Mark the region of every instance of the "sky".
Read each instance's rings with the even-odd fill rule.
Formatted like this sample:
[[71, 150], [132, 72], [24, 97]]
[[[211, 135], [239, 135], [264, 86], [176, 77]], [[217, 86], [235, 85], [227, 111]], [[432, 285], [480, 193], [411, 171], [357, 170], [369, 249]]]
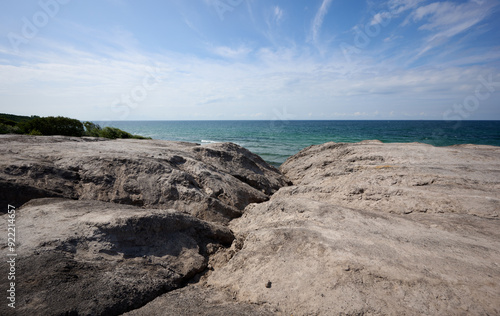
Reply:
[[395, 119], [424, 120], [500, 120], [500, 0], [437, 1], [433, 0], [187, 0], [37, 0], [0, 0], [0, 112], [22, 115], [61, 116], [93, 121], [120, 120], [377, 120]]

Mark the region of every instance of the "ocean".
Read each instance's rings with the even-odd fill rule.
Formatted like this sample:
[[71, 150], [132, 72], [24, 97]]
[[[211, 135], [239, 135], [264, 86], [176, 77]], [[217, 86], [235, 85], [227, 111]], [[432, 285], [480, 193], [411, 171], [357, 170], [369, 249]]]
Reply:
[[242, 146], [259, 155], [266, 161], [275, 166], [279, 166], [288, 158], [308, 146], [328, 142], [357, 142], [370, 139], [375, 139], [385, 142], [420, 142], [438, 146], [448, 146], [458, 144], [479, 144], [500, 146], [500, 121], [460, 121], [456, 122], [442, 121], [396, 121], [392, 120], [378, 121], [287, 121], [274, 120], [276, 121], [128, 121], [96, 122], [103, 126], [113, 126], [131, 133], [163, 140], [183, 141], [204, 144], [219, 142], [232, 142]]

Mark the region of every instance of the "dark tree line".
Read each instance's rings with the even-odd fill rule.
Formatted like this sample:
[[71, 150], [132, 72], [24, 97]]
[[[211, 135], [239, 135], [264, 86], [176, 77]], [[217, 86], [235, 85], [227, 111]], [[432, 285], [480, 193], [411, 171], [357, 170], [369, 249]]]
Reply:
[[51, 116], [47, 117], [40, 117], [36, 116], [28, 117], [18, 116], [6, 114], [0, 114], [0, 134], [5, 134], [12, 133], [17, 134], [40, 135], [44, 135], [48, 136], [53, 135], [71, 136], [78, 137], [86, 136], [95, 137], [101, 137], [113, 139], [120, 138], [128, 138], [145, 139], [145, 137], [134, 135], [114, 127], [106, 127], [102, 128], [97, 124], [90, 122], [82, 122], [78, 120], [60, 116], [55, 117]]

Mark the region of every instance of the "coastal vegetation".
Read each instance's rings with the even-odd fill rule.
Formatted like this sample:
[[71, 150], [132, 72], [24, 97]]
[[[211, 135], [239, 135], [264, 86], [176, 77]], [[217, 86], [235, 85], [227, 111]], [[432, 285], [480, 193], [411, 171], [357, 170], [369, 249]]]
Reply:
[[95, 123], [87, 121], [83, 122], [75, 119], [59, 116], [55, 117], [51, 116], [47, 117], [31, 116], [20, 116], [9, 114], [0, 114], [0, 134], [13, 134], [42, 135], [46, 136], [55, 135], [81, 137], [85, 136], [92, 137], [100, 137], [112, 139], [122, 138], [147, 139], [146, 137], [135, 135], [114, 127], [102, 127]]

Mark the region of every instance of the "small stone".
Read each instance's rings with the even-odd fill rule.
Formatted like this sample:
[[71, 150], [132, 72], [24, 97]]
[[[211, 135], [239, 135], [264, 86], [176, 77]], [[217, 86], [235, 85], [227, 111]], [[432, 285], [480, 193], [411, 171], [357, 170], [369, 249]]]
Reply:
[[268, 281], [265, 286], [267, 288], [271, 288], [272, 284], [272, 282], [270, 281]]

